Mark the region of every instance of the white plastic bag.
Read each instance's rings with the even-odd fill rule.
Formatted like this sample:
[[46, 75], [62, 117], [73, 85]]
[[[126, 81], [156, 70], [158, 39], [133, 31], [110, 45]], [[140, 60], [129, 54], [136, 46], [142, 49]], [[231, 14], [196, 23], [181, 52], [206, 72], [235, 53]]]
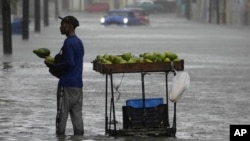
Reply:
[[183, 71], [184, 72], [177, 72], [177, 75], [174, 76], [173, 81], [172, 87], [170, 92], [169, 99], [172, 102], [177, 102], [185, 91], [188, 89], [189, 89], [190, 83], [190, 77], [188, 73]]

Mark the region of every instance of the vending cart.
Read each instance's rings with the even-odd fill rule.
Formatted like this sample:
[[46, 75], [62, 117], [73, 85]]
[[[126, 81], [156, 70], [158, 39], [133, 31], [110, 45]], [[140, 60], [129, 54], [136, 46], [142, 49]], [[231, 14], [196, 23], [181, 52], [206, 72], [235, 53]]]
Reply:
[[[106, 79], [105, 84], [106, 89], [105, 90], [105, 134], [112, 136], [125, 136], [142, 135], [163, 136], [167, 136], [174, 137], [176, 133], [176, 101], [173, 105], [173, 120], [172, 125], [170, 125], [169, 118], [169, 104], [170, 104], [168, 96], [168, 76], [170, 73], [175, 75], [177, 71], [184, 71], [184, 60], [182, 59], [178, 61], [164, 62], [140, 63], [111, 64], [100, 63], [94, 59], [93, 64], [93, 70], [100, 73], [105, 75]], [[125, 106], [119, 107], [122, 109], [123, 127], [122, 129], [117, 129], [114, 95], [113, 78], [114, 73], [138, 73], [141, 77], [141, 83], [142, 93], [140, 99], [128, 99]], [[164, 104], [163, 98], [146, 98], [145, 91], [144, 78], [147, 73], [158, 73], [160, 72], [165, 74], [166, 86], [165, 84], [166, 93], [162, 95], [166, 99]]]

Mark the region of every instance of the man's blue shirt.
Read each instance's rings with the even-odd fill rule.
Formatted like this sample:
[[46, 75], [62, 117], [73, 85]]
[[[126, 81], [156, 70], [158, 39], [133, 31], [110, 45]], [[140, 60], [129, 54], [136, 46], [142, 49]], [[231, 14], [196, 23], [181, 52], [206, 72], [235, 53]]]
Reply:
[[53, 67], [62, 72], [62, 73], [59, 79], [60, 79], [58, 83], [58, 87], [83, 87], [82, 75], [83, 71], [83, 62], [84, 50], [84, 46], [82, 42], [76, 35], [72, 35], [72, 36], [67, 37], [64, 42], [62, 49], [62, 58], [63, 58], [61, 62], [54, 65]]

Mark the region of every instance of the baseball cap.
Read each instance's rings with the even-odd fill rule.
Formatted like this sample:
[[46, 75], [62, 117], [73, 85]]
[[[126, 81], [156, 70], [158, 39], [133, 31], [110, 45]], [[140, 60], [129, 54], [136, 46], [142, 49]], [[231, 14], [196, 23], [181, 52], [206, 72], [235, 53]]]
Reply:
[[63, 18], [59, 16], [57, 17], [62, 20], [64, 22], [72, 24], [75, 28], [78, 26], [79, 26], [79, 21], [73, 16], [67, 16]]

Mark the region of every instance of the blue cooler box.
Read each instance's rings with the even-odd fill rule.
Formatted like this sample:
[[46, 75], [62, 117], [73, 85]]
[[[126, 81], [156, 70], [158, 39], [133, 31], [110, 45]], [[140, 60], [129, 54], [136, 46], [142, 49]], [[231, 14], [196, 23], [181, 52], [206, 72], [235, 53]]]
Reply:
[[[145, 108], [149, 108], [159, 106], [157, 105], [163, 104], [163, 98], [147, 98], [149, 99], [145, 99]], [[143, 108], [143, 100], [141, 99], [130, 99], [126, 101], [126, 106], [130, 106], [134, 108]]]
[[145, 99], [145, 110], [143, 107], [143, 100], [141, 99], [130, 99], [126, 101], [126, 106], [122, 106], [123, 114], [123, 128], [126, 129], [150, 128], [169, 127], [168, 116], [168, 106], [167, 104], [163, 104], [163, 98], [147, 98], [149, 99]]

